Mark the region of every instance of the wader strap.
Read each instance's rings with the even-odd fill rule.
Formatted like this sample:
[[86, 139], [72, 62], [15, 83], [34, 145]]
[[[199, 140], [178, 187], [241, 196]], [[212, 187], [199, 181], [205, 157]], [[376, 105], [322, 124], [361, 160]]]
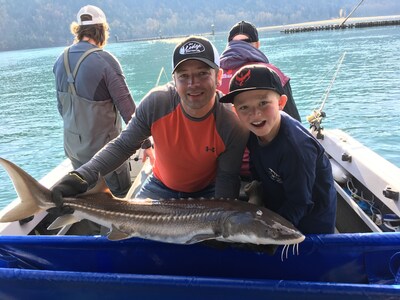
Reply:
[[68, 92], [74, 94], [72, 95], [77, 95], [74, 83], [75, 78], [81, 63], [88, 55], [94, 52], [98, 51], [102, 51], [102, 49], [98, 48], [92, 48], [83, 53], [83, 54], [79, 59], [77, 63], [73, 72], [72, 74], [70, 69], [68, 55], [69, 51], [69, 47], [64, 50], [64, 57], [63, 55], [64, 61], [64, 65], [67, 75], [67, 80], [69, 84]]

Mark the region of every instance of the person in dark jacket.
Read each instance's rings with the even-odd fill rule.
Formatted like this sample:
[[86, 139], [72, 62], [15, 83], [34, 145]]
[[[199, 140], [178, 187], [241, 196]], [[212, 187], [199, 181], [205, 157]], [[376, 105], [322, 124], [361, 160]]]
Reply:
[[283, 110], [297, 120], [301, 122], [301, 119], [293, 97], [290, 82], [290, 78], [283, 73], [279, 68], [270, 63], [267, 57], [260, 49], [260, 43], [257, 28], [252, 23], [245, 21], [241, 21], [234, 25], [229, 32], [228, 40], [228, 44], [226, 48], [222, 53], [220, 59], [221, 67], [224, 71], [221, 85], [219, 86], [219, 90], [226, 94], [229, 88], [229, 82], [235, 72], [241, 67], [247, 64], [262, 63], [273, 69], [279, 76], [283, 85], [283, 88], [288, 98], [288, 100]]

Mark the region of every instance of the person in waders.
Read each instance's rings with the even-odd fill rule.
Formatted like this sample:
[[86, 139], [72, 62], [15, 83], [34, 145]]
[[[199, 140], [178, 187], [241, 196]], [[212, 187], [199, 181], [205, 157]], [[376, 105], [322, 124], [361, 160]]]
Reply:
[[[71, 32], [75, 37], [74, 43], [65, 49], [55, 62], [53, 69], [57, 94], [58, 109], [63, 119], [64, 127], [64, 148], [66, 156], [71, 160], [74, 169], [78, 168], [87, 162], [105, 145], [118, 136], [122, 129], [122, 118], [127, 125], [136, 109], [133, 98], [128, 87], [120, 64], [114, 56], [107, 51], [103, 50], [109, 37], [109, 27], [104, 12], [96, 6], [88, 5], [81, 8], [77, 15], [77, 22], [72, 22], [70, 26]], [[131, 184], [128, 161], [125, 161], [120, 167], [105, 176], [106, 183], [114, 195], [122, 197], [127, 193]], [[141, 146], [145, 151], [144, 158], [149, 157], [154, 160], [150, 141], [146, 140]]]

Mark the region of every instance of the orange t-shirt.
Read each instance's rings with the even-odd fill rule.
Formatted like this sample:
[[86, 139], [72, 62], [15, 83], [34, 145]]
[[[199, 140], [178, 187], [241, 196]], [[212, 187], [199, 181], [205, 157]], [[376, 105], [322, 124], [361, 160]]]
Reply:
[[[216, 129], [216, 124], [214, 114], [210, 114], [201, 120], [192, 120], [185, 116], [179, 103], [174, 111], [156, 121], [152, 126], [153, 139], [155, 140], [155, 154], [156, 158], [153, 170], [155, 176], [171, 189], [186, 192], [190, 192], [200, 190], [206, 187], [213, 182], [216, 176], [217, 162], [218, 156], [226, 150], [225, 144]], [[181, 172], [186, 168], [187, 172]]]

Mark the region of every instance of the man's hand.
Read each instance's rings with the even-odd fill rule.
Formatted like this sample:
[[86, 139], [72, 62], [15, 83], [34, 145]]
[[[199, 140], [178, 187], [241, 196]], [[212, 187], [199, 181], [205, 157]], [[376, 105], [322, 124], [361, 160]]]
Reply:
[[151, 147], [146, 149], [145, 148], [143, 155], [142, 162], [144, 163], [148, 157], [150, 159], [150, 163], [153, 167], [155, 161], [155, 157], [153, 148]]
[[53, 187], [52, 192], [52, 200], [56, 206], [56, 207], [46, 210], [50, 213], [60, 215], [66, 214], [70, 214], [74, 212], [72, 207], [63, 205], [63, 198], [66, 197], [76, 196], [77, 195], [85, 192], [88, 188], [88, 183], [76, 172], [70, 172], [62, 178], [60, 182]]

